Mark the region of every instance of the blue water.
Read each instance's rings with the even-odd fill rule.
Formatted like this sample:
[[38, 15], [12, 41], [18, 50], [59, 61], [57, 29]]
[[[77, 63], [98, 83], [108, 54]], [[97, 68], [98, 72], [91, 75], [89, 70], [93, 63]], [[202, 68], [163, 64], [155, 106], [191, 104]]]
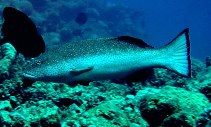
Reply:
[[[130, 1], [126, 0], [117, 0], [116, 3], [142, 12], [145, 17], [145, 30], [148, 35], [146, 39], [151, 45], [161, 46], [166, 43], [174, 37], [181, 31], [188, 26], [190, 28], [191, 50], [191, 55], [196, 58], [200, 59], [204, 61], [204, 60], [207, 55], [211, 55], [211, 7], [211, 1], [209, 0], [156, 0], [152, 1], [142, 0], [134, 0]], [[113, 2], [113, 0], [107, 0], [105, 1]]]
[[[42, 0], [24, 0], [20, 1], [5, 1], [2, 3], [1, 12], [4, 6], [11, 6], [16, 7], [31, 17], [38, 27], [38, 29], [43, 36], [48, 39], [45, 43], [52, 45], [51, 41], [55, 42], [55, 44], [74, 40], [85, 39], [92, 37], [104, 37], [113, 36], [128, 35], [141, 38], [151, 45], [157, 47], [164, 45], [170, 41], [185, 28], [190, 28], [191, 48], [191, 56], [200, 59], [204, 61], [206, 56], [211, 55], [211, 31], [210, 33], [211, 25], [210, 26], [211, 18], [211, 0], [157, 0], [152, 1], [142, 0], [92, 0], [93, 1], [85, 0], [78, 1], [68, 0], [48, 0], [50, 1]], [[88, 24], [82, 26], [78, 26], [72, 23], [77, 14], [81, 12], [86, 12], [89, 11], [88, 16]], [[137, 11], [130, 19], [134, 21], [132, 25], [125, 23], [128, 19], [124, 18], [131, 14], [129, 11], [120, 12], [125, 8], [126, 10]], [[51, 33], [52, 37], [44, 33]], [[143, 33], [138, 29], [143, 28]], [[107, 28], [103, 27], [106, 23]], [[96, 11], [92, 11], [93, 7]], [[113, 9], [109, 9], [110, 6]]]

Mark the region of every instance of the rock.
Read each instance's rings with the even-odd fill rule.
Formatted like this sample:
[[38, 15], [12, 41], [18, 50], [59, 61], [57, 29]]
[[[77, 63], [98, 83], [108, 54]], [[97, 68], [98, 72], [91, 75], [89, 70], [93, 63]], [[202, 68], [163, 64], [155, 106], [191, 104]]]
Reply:
[[158, 126], [169, 127], [169, 125], [176, 127], [184, 126], [186, 127], [190, 127], [195, 126], [196, 118], [200, 116], [200, 115], [203, 111], [203, 109], [210, 106], [209, 100], [202, 94], [200, 93], [188, 91], [181, 88], [172, 87], [170, 86], [166, 86], [161, 89], [159, 93], [153, 94], [147, 94], [141, 98], [140, 103], [140, 107], [141, 113], [143, 117], [150, 125], [151, 126]]
[[0, 125], [2, 126], [6, 125], [4, 126], [9, 126], [14, 125], [15, 122], [11, 119], [10, 114], [10, 112], [2, 110], [0, 110]]
[[197, 121], [196, 127], [210, 127], [211, 125], [211, 107], [207, 108], [206, 108], [200, 116]]
[[6, 43], [2, 45], [0, 51], [1, 51], [1, 55], [2, 57], [0, 61], [0, 66], [1, 64], [0, 69], [0, 76], [2, 80], [3, 76], [5, 79], [9, 74], [9, 69], [12, 64], [12, 63], [15, 58], [17, 52], [13, 46], [9, 43]]
[[11, 111], [12, 109], [12, 105], [11, 107], [10, 101], [4, 100], [6, 101], [0, 101], [0, 110], [2, 110]]
[[206, 67], [210, 67], [211, 65], [211, 56], [207, 56], [206, 59]]
[[59, 118], [58, 116], [59, 108], [56, 106], [50, 101], [37, 101], [39, 102], [30, 103], [21, 105], [21, 107], [14, 110], [10, 113], [10, 116], [13, 121], [18, 125], [23, 123], [23, 125], [43, 126], [50, 126], [61, 127], [59, 126], [60, 124]]

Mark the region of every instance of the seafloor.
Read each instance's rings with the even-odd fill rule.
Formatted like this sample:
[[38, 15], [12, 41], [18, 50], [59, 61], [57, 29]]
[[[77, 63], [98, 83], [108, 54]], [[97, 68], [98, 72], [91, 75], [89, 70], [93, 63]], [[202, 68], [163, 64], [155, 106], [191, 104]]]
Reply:
[[[123, 81], [98, 81], [92, 82], [87, 86], [80, 85], [72, 86], [61, 83], [31, 82], [23, 79], [21, 75], [23, 68], [28, 62], [21, 54], [17, 55], [13, 46], [7, 43], [0, 47], [0, 127], [84, 127], [206, 127], [211, 127], [211, 57], [207, 57], [207, 61], [200, 61], [192, 58], [192, 78], [184, 78], [179, 76], [174, 73], [164, 69], [155, 69], [155, 74], [149, 77], [145, 82], [135, 83], [136, 82], [127, 83]], [[114, 5], [107, 5], [108, 9], [103, 9], [92, 3], [90, 8], [80, 10], [91, 14], [87, 23], [81, 25], [71, 20], [75, 16], [66, 17], [57, 24], [54, 17], [61, 18], [68, 14], [66, 11], [73, 12], [86, 5], [83, 1], [75, 1], [70, 4], [64, 3], [64, 1], [60, 1], [60, 4], [55, 4], [56, 0], [51, 1], [43, 0], [43, 4], [38, 7], [34, 6], [42, 0], [20, 2], [1, 0], [0, 11], [6, 6], [14, 6], [21, 9], [29, 14], [39, 25], [41, 31], [44, 35], [46, 41], [49, 48], [59, 45], [61, 41], [70, 41], [80, 39], [94, 38], [104, 36], [109, 36], [115, 34], [127, 34], [141, 33], [144, 37], [144, 26], [140, 26], [141, 29], [135, 29], [137, 23], [132, 20], [134, 12]], [[102, 18], [101, 14], [108, 15], [120, 9], [121, 10], [116, 18], [112, 18], [113, 22]], [[53, 12], [55, 8], [65, 9], [60, 12]], [[134, 31], [128, 30], [126, 28], [134, 29]], [[108, 29], [113, 27], [117, 29]], [[140, 17], [139, 21], [143, 20]]]

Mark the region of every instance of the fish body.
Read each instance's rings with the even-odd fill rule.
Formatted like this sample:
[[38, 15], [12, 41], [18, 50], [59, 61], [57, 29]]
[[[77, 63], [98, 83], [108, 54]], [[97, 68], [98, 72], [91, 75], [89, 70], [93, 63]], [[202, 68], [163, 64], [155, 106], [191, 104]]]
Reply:
[[80, 81], [93, 81], [111, 79], [127, 79], [128, 77], [137, 76], [133, 74], [138, 74], [142, 73], [142, 70], [153, 68], [155, 67], [166, 68], [184, 76], [189, 77], [191, 76], [190, 70], [190, 44], [188, 32], [190, 30], [186, 29], [179, 34], [176, 38], [166, 45], [160, 48], [154, 48], [150, 46], [140, 39], [135, 38], [127, 36], [123, 36], [111, 38], [97, 39], [65, 44], [57, 49], [46, 52], [34, 59], [24, 72], [23, 76], [28, 79], [35, 80], [53, 82], [57, 82], [70, 83]]

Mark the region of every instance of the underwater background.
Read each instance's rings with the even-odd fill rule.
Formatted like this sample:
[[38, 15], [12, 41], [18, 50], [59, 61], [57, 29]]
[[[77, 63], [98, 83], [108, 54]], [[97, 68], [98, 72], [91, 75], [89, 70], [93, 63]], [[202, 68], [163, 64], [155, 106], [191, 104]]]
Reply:
[[[185, 28], [190, 28], [192, 72], [192, 78], [185, 78], [165, 69], [154, 69], [155, 73], [143, 82], [129, 82], [108, 80], [91, 82], [87, 87], [80, 84], [73, 86], [64, 83], [42, 82], [32, 82], [24, 80], [21, 75], [23, 69], [27, 63], [27, 59], [20, 54], [16, 57], [16, 52], [13, 46], [7, 43], [0, 47], [0, 127], [40, 127], [105, 127], [206, 127], [211, 126], [211, 106], [210, 102], [211, 98], [211, 76], [210, 27], [211, 1], [207, 0], [198, 1], [196, 0], [185, 1], [181, 0], [158, 0], [154, 1], [138, 0], [129, 1], [125, 0], [66, 0], [1, 0], [0, 9], [0, 15], [5, 7], [9, 6], [17, 8], [29, 16], [37, 26], [39, 32], [43, 37], [46, 43], [47, 50], [57, 47], [67, 42], [108, 37], [127, 35], [143, 39], [149, 44], [156, 47], [160, 47], [169, 42], [179, 33]], [[0, 21], [0, 28], [4, 20], [1, 14]]]
[[[147, 42], [154, 46], [161, 46], [168, 42], [168, 40], [175, 37], [175, 35], [183, 29], [187, 27], [191, 28], [190, 29], [191, 47], [191, 55], [196, 58], [204, 60], [207, 55], [211, 53], [211, 48], [210, 44], [211, 40], [210, 34], [211, 24], [210, 25], [211, 17], [210, 18], [211, 11], [210, 7], [211, 5], [211, 1], [207, 0], [197, 1], [199, 0], [191, 0], [187, 1], [181, 0], [156, 0], [152, 1], [140, 0], [135, 0], [131, 1], [125, 0], [118, 0], [117, 3], [129, 8], [134, 9], [143, 13], [145, 25], [144, 30], [147, 34], [147, 37], [143, 37]], [[110, 0], [110, 3], [115, 2]]]

